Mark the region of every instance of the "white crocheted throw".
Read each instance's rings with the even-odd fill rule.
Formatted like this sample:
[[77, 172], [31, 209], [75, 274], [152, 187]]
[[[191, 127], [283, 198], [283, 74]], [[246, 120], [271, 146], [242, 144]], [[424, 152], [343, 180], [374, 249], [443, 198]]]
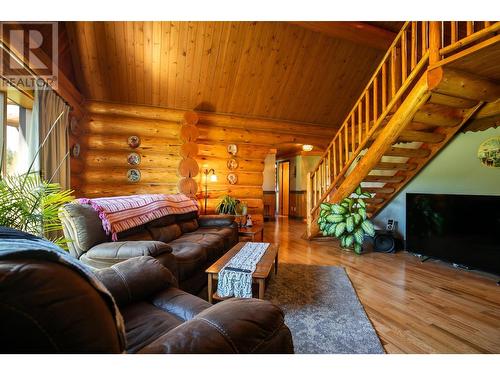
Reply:
[[222, 269], [218, 275], [218, 285], [217, 294], [221, 297], [229, 297], [252, 298], [252, 275], [255, 270], [257, 264], [270, 244], [268, 243], [247, 242], [240, 250]]

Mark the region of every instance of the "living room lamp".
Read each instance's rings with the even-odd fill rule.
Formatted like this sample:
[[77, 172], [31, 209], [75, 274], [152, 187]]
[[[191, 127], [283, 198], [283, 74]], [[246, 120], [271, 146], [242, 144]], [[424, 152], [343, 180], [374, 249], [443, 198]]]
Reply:
[[203, 173], [205, 176], [205, 197], [204, 214], [207, 214], [207, 210], [208, 190], [208, 178], [210, 174], [210, 181], [212, 182], [216, 182], [217, 180], [217, 176], [214, 169], [213, 168], [209, 169], [208, 168], [204, 170]]

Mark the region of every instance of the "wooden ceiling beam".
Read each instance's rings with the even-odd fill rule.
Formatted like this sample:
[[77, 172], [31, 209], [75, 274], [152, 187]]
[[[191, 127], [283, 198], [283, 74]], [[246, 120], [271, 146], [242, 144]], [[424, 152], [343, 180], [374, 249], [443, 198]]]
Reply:
[[327, 35], [334, 38], [343, 39], [358, 44], [383, 51], [387, 51], [388, 48], [394, 40], [397, 34], [388, 30], [362, 22], [318, 21], [292, 21], [291, 23], [309, 30]]

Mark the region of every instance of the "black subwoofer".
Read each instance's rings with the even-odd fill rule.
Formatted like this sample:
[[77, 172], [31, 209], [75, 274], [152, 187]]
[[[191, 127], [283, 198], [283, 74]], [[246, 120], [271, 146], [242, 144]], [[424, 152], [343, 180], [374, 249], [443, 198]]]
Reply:
[[373, 238], [365, 237], [365, 242], [363, 246], [364, 251], [370, 251], [386, 253], [395, 253], [395, 252], [403, 249], [403, 241], [399, 238], [397, 238], [393, 232], [377, 230]]

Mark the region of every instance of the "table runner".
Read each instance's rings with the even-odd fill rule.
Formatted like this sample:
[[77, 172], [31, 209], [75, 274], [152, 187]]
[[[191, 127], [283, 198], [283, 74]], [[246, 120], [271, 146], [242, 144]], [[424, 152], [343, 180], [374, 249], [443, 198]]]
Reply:
[[172, 214], [180, 214], [198, 211], [198, 204], [196, 200], [188, 197], [183, 194], [146, 194], [142, 195], [136, 195], [89, 199], [87, 198], [81, 198], [76, 201], [82, 204], [89, 204], [97, 211], [102, 222], [103, 227], [107, 235], [112, 234], [112, 241], [117, 241], [117, 234], [131, 228], [136, 227], [158, 218]]
[[247, 242], [229, 261], [221, 270], [218, 275], [218, 285], [217, 294], [221, 297], [229, 297], [252, 298], [252, 275], [255, 270], [257, 264], [270, 244], [266, 243]]

